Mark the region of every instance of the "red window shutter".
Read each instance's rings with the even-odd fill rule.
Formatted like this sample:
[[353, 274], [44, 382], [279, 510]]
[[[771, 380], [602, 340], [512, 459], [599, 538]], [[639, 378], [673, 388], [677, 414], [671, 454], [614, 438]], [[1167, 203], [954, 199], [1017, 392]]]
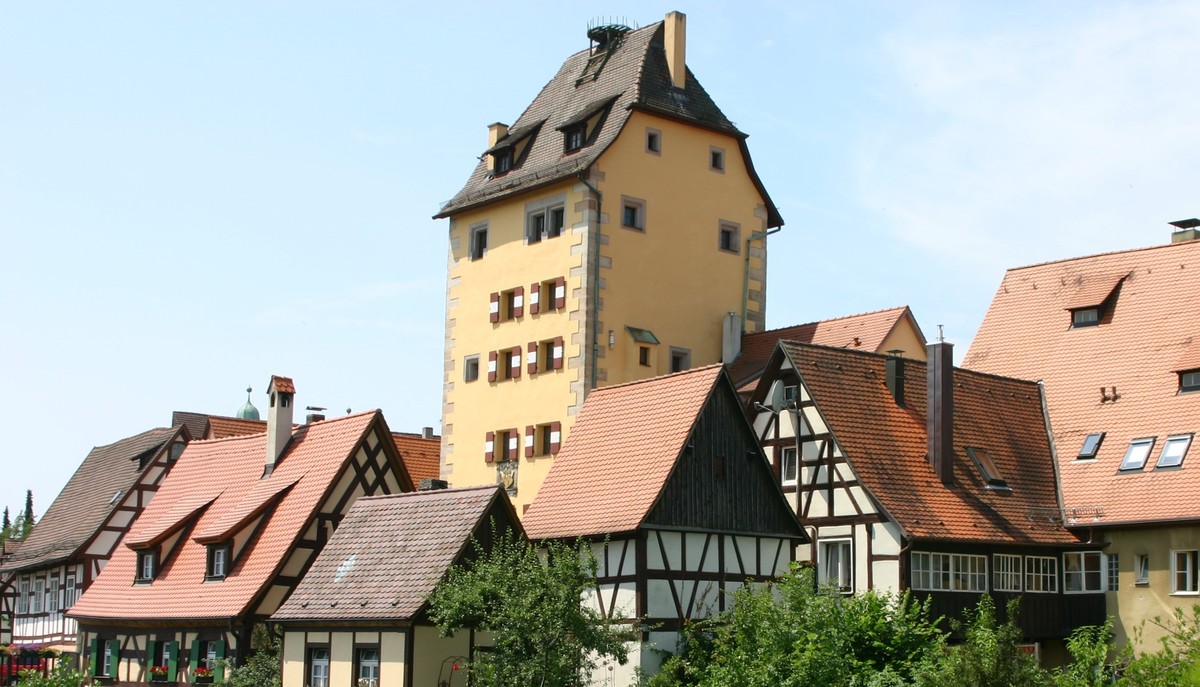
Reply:
[[526, 458], [531, 458], [534, 456], [535, 444], [535, 427], [531, 425], [526, 427], [525, 432], [525, 449], [524, 453]]
[[563, 365], [564, 352], [563, 347], [563, 337], [555, 337], [553, 345], [553, 350], [552, 369], [561, 369]]
[[529, 308], [530, 314], [533, 315], [538, 314], [540, 305], [540, 287], [541, 285], [538, 281], [530, 285]]
[[566, 295], [566, 286], [565, 277], [560, 277], [555, 280], [554, 299], [554, 309], [561, 309], [565, 307]]
[[510, 428], [507, 433], [508, 441], [508, 445], [506, 448], [506, 456], [508, 460], [518, 460], [518, 452], [519, 436], [517, 428]]
[[490, 322], [495, 323], [499, 322], [500, 316], [500, 295], [497, 291], [490, 294], [489, 317]]
[[495, 432], [487, 431], [485, 437], [485, 462], [490, 463], [494, 462], [495, 450]]
[[510, 378], [518, 378], [521, 376], [522, 364], [522, 353], [520, 345], [511, 349], [511, 366], [509, 374]]
[[497, 380], [498, 351], [491, 351], [488, 355], [488, 382], [496, 382]]
[[537, 373], [538, 369], [538, 362], [537, 358], [538, 352], [538, 341], [533, 341], [528, 343], [527, 348], [527, 372], [532, 375]]
[[512, 318], [519, 318], [523, 316], [524, 312], [524, 286], [517, 286], [514, 292], [513, 297]]
[[561, 443], [561, 422], [555, 421], [550, 424], [550, 431], [551, 435], [550, 440], [550, 450], [551, 454], [557, 454], [559, 451]]

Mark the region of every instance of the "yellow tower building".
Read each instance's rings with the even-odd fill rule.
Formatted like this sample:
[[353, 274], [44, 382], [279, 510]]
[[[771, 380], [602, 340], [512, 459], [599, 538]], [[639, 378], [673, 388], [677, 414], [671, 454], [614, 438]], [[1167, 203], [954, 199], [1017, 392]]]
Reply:
[[[784, 224], [753, 168], [744, 135], [723, 114], [685, 65], [686, 17], [673, 11], [661, 22], [636, 30], [611, 24], [588, 29], [589, 48], [571, 56], [513, 125], [491, 124], [485, 153], [463, 188], [435, 217], [450, 219], [441, 476], [455, 486], [505, 483], [520, 513], [532, 501], [589, 390], [733, 358], [742, 333], [764, 329], [767, 233]], [[631, 435], [630, 442], [653, 440]]]

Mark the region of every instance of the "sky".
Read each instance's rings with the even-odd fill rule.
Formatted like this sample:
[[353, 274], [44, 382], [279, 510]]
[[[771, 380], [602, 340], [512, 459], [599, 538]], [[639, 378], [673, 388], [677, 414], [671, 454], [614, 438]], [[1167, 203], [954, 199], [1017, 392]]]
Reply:
[[330, 415], [381, 407], [394, 432], [439, 426], [448, 224], [430, 218], [461, 187], [486, 145], [486, 124], [514, 121], [568, 55], [587, 47], [586, 26], [595, 18], [644, 27], [673, 9], [687, 13], [687, 64], [725, 113], [745, 132], [758, 173], [787, 223], [769, 243], [768, 327], [778, 327], [908, 304], [931, 341], [941, 325], [961, 360], [1007, 267], [1167, 243], [1171, 221], [1200, 216], [1199, 2], [1186, 2], [702, 2], [518, 3], [250, 2], [161, 3], [129, 1], [118, 3], [0, 3], [0, 392], [0, 505], [19, 513], [29, 488], [40, 516], [90, 449], [168, 423], [174, 409], [231, 415], [245, 402], [247, 385], [261, 410], [272, 373], [294, 377], [298, 404], [328, 407]]

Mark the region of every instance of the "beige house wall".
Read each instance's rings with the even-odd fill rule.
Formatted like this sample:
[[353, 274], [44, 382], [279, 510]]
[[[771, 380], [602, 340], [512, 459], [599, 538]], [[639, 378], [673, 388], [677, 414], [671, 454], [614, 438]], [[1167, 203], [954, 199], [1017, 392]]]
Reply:
[[[1155, 622], [1155, 618], [1165, 621], [1169, 620], [1177, 608], [1189, 612], [1195, 604], [1200, 603], [1200, 595], [1194, 592], [1175, 592], [1172, 567], [1173, 551], [1200, 550], [1200, 524], [1182, 524], [1172, 526], [1131, 528], [1105, 531], [1104, 538], [1108, 543], [1105, 553], [1119, 555], [1118, 591], [1107, 593], [1107, 611], [1114, 619], [1115, 639], [1119, 645], [1134, 639], [1136, 628], [1141, 628], [1141, 641], [1134, 646], [1138, 650], [1156, 650], [1167, 631]], [[1139, 556], [1148, 556], [1149, 570], [1148, 580], [1142, 583], [1137, 580], [1136, 567]]]

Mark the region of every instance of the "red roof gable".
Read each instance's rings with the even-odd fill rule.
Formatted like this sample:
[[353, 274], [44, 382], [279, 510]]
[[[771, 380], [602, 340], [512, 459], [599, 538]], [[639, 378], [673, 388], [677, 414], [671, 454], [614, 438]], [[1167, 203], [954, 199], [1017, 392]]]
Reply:
[[438, 479], [440, 475], [440, 437], [435, 436], [427, 439], [421, 435], [406, 433], [393, 433], [393, 439], [401, 458], [415, 484], [424, 479]]
[[[1158, 471], [1154, 467], [1167, 436], [1200, 430], [1200, 393], [1179, 393], [1179, 370], [1200, 368], [1200, 275], [1200, 242], [1194, 241], [1008, 269], [963, 364], [977, 370], [1043, 380], [1057, 450], [1064, 501], [1070, 515], [1073, 508], [1083, 522], [1104, 524], [1199, 518], [1194, 496], [1200, 489], [1200, 464], [1195, 466], [1197, 447], [1192, 445], [1181, 467]], [[1115, 275], [1124, 276], [1099, 325], [1073, 328], [1067, 309], [1081, 302], [1077, 294], [1091, 282], [1101, 292]], [[1119, 467], [1132, 438], [1155, 437], [1156, 442], [1143, 470], [1120, 472]], [[1076, 459], [1087, 434], [1105, 433], [1094, 461]]]

